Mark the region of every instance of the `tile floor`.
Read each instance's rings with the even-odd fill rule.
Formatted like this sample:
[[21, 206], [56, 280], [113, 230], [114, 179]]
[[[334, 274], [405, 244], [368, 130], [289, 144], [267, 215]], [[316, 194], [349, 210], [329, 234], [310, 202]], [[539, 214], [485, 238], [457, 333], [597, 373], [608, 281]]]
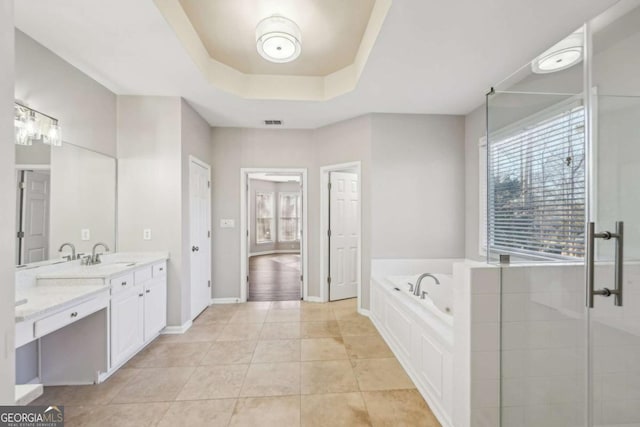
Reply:
[[46, 387], [44, 395], [33, 404], [65, 404], [66, 426], [258, 426], [262, 427], [317, 426], [420, 426], [431, 427], [440, 425], [370, 321], [356, 312], [355, 299], [326, 304], [314, 304], [295, 301], [267, 302], [212, 306], [205, 311], [185, 334], [160, 336], [103, 384], [90, 386]]

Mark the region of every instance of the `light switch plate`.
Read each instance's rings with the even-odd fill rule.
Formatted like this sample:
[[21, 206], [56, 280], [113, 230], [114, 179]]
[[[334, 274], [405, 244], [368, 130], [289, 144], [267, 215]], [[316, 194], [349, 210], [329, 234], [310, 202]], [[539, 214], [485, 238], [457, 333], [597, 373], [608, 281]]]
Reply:
[[151, 240], [151, 229], [144, 229], [143, 232], [143, 239], [146, 240]]
[[231, 219], [221, 219], [220, 222], [220, 227], [223, 228], [234, 228], [235, 226], [235, 220]]
[[81, 229], [81, 239], [82, 241], [86, 241], [90, 240], [90, 229]]

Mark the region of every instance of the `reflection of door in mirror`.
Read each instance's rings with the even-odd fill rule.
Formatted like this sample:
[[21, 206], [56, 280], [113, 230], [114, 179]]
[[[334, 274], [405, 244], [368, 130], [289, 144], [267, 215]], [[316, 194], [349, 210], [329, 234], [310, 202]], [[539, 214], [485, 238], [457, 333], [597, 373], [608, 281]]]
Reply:
[[48, 252], [49, 244], [49, 220], [50, 198], [50, 174], [48, 170], [17, 170], [17, 229], [16, 260], [18, 265], [47, 260], [49, 256]]

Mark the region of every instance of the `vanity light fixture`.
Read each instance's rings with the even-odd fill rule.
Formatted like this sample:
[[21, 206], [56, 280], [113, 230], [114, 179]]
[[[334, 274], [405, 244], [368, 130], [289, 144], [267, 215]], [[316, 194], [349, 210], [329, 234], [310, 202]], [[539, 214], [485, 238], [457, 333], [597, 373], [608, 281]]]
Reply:
[[41, 141], [42, 143], [54, 146], [62, 146], [61, 128], [57, 119], [35, 110], [16, 102], [14, 105], [14, 110], [15, 114], [14, 118], [15, 140], [15, 144], [28, 146], [32, 145], [34, 141]]
[[301, 33], [299, 28], [296, 23], [289, 19], [281, 16], [276, 15], [264, 19], [257, 24], [256, 31], [256, 41], [258, 53], [265, 59], [271, 62], [278, 63], [286, 63], [295, 60], [301, 54]]
[[583, 36], [582, 29], [571, 34], [540, 55], [531, 63], [532, 71], [537, 74], [547, 74], [567, 69], [580, 62], [583, 58]]

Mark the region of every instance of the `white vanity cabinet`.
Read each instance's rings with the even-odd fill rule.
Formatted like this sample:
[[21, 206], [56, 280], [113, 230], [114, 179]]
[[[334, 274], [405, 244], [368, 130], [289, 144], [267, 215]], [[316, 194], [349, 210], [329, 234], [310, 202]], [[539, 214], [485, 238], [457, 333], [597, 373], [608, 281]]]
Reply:
[[111, 301], [111, 366], [115, 366], [125, 361], [139, 349], [144, 344], [144, 294], [142, 285], [137, 285], [113, 295]]
[[111, 279], [111, 311], [110, 315], [111, 335], [110, 368], [115, 369], [136, 353], [146, 344], [156, 337], [166, 325], [166, 307], [167, 303], [166, 276], [166, 263], [162, 262], [153, 265], [149, 265], [126, 275], [119, 276]]

